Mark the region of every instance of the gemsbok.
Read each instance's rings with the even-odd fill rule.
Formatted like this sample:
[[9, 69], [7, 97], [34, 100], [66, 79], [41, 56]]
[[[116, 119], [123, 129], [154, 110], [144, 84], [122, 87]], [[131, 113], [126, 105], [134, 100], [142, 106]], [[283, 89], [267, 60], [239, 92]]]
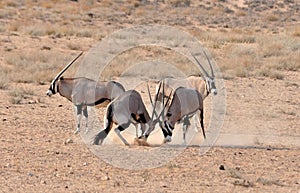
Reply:
[[[194, 89], [198, 91], [202, 97], [203, 101], [210, 93], [217, 95], [217, 89], [215, 83], [215, 77], [211, 62], [210, 62], [209, 58], [204, 50], [203, 51], [203, 52], [207, 60], [210, 67], [211, 75], [207, 72], [201, 64], [199, 60], [192, 54], [193, 57], [196, 61], [199, 67], [201, 68], [205, 75], [202, 78], [200, 73], [198, 76], [194, 75], [181, 79], [173, 78], [170, 77], [162, 79], [159, 83], [163, 82], [165, 86], [164, 94], [161, 93], [163, 92], [159, 92], [157, 100], [163, 103], [163, 99], [172, 91], [175, 91], [177, 88], [182, 87]], [[201, 119], [199, 112], [196, 112], [195, 121], [195, 128], [197, 132], [199, 127], [199, 122]], [[189, 119], [184, 119], [185, 123], [189, 123]], [[183, 128], [184, 132], [187, 128]], [[170, 105], [166, 103], [167, 107]], [[193, 116], [188, 116], [191, 117]]]
[[[153, 130], [160, 117], [162, 113], [155, 119], [153, 119], [155, 109], [153, 109], [151, 118], [145, 106], [141, 96], [137, 91], [133, 90], [129, 90], [124, 93], [111, 102], [107, 107], [106, 112], [104, 119], [104, 123], [105, 129], [101, 131], [95, 136], [93, 144], [97, 145], [97, 143], [101, 145], [108, 134], [111, 130], [113, 124], [116, 124], [115, 132], [125, 145], [129, 146], [129, 144], [126, 140], [121, 134], [121, 132], [128, 128], [131, 123], [135, 125], [137, 138], [138, 138], [138, 133], [137, 128], [138, 124], [141, 124], [142, 136], [146, 130]], [[150, 92], [149, 95], [151, 97]], [[160, 91], [160, 85], [159, 88]], [[156, 97], [157, 99], [157, 94]]]
[[[204, 138], [206, 138], [204, 127], [203, 118], [204, 113], [203, 104], [203, 98], [201, 94], [195, 89], [182, 87], [178, 87], [175, 91], [173, 95], [171, 103], [166, 112], [167, 112], [165, 117], [163, 121], [165, 121], [163, 125], [162, 130], [164, 137], [164, 143], [171, 141], [172, 133], [177, 122], [183, 121], [183, 138], [185, 144], [186, 142], [186, 132], [189, 125], [189, 118], [194, 115], [198, 111], [200, 111], [200, 122]], [[148, 137], [152, 130], [147, 130], [141, 139], [147, 140]]]
[[125, 92], [124, 87], [120, 83], [113, 81], [104, 82], [96, 81], [86, 78], [82, 77], [76, 78], [67, 78], [61, 77], [64, 72], [81, 56], [82, 52], [74, 59], [60, 72], [56, 76], [52, 81], [50, 86], [46, 94], [50, 97], [51, 96], [57, 93], [66, 98], [73, 103], [76, 111], [77, 117], [77, 127], [74, 133], [76, 134], [80, 132], [80, 125], [82, 114], [82, 112], [84, 116], [86, 121], [85, 127], [86, 125], [86, 134], [88, 131], [88, 107], [100, 104], [107, 100], [110, 101], [114, 99], [121, 94]]
[[[203, 51], [209, 64], [211, 72], [211, 75], [207, 72], [201, 64], [199, 60], [192, 54], [193, 57], [196, 61], [199, 67], [201, 68], [205, 75], [202, 78], [201, 74], [197, 75], [192, 75], [185, 78], [180, 79], [169, 77], [163, 79], [159, 82], [164, 82], [165, 88], [164, 93], [164, 97], [168, 96], [170, 92], [175, 90], [179, 87], [183, 87], [196, 89], [202, 96], [204, 100], [210, 93], [212, 93], [217, 96], [217, 89], [215, 85], [215, 77], [211, 62], [210, 61], [205, 51]], [[161, 102], [162, 100], [162, 91], [158, 94], [158, 98], [157, 100]]]

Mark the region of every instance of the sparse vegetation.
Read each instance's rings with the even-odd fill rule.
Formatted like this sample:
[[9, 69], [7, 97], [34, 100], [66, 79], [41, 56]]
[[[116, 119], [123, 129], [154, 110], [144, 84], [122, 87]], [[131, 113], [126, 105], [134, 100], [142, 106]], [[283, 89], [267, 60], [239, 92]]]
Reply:
[[[0, 92], [1, 152], [1, 191], [42, 192], [49, 190], [56, 192], [98, 192], [103, 190], [107, 192], [258, 192], [299, 192], [299, 147], [299, 112], [300, 32], [299, 1], [291, 0], [264, 1], [260, 0], [211, 0], [194, 1], [188, 0], [65, 0], [0, 0]], [[114, 163], [140, 165], [138, 158], [128, 162], [132, 157], [123, 151], [138, 151], [138, 157], [149, 163], [154, 163], [144, 155], [157, 151], [159, 145], [145, 149], [134, 146], [130, 148], [116, 146], [116, 151], [111, 151], [114, 146], [92, 147], [92, 152], [98, 152], [106, 157], [100, 160], [82, 144], [90, 141], [89, 137], [93, 135], [93, 129], [88, 135], [72, 136], [71, 129], [77, 125], [73, 122], [72, 103], [57, 96], [51, 98], [44, 96], [50, 81], [81, 49], [85, 53], [102, 38], [119, 30], [138, 25], [169, 25], [187, 33], [199, 40], [206, 48], [224, 75], [224, 85], [217, 84], [219, 93], [216, 97], [212, 96], [205, 102], [206, 108], [205, 124], [214, 124], [212, 111], [218, 110], [213, 102], [225, 94], [226, 98], [226, 117], [216, 145], [205, 154], [199, 154], [199, 146], [190, 145], [168, 163], [157, 168], [132, 170], [119, 168], [106, 163], [110, 160]], [[129, 79], [147, 73], [157, 80], [171, 72], [172, 68], [161, 69], [161, 62], [167, 63], [187, 74], [194, 74], [197, 70], [187, 56], [176, 51], [157, 46], [141, 46], [133, 39], [128, 38], [128, 34], [122, 34], [115, 42], [118, 47], [120, 41], [134, 47], [117, 55], [117, 49], [109, 48], [106, 53], [114, 56], [100, 78], [106, 80], [113, 79], [118, 80], [118, 75], [127, 74]], [[158, 41], [153, 38], [153, 45], [173, 37], [172, 47], [187, 48], [190, 43], [175, 34], [161, 32], [165, 35]], [[92, 126], [98, 130], [103, 128], [103, 117], [106, 104], [92, 114]], [[163, 145], [164, 156], [170, 156], [177, 145]], [[63, 76], [70, 77], [75, 73], [80, 62], [76, 62]], [[260, 148], [241, 148], [228, 146], [224, 148], [217, 145], [235, 144], [250, 145]], [[141, 93], [144, 100], [151, 107], [146, 91]], [[128, 68], [133, 65], [146, 64], [150, 66], [143, 68]], [[67, 145], [63, 145], [71, 136], [74, 143]], [[206, 127], [209, 133], [213, 134], [215, 127]], [[105, 159], [110, 155], [115, 155], [119, 159]], [[191, 51], [200, 56], [201, 49]], [[155, 163], [162, 164], [154, 155]], [[219, 169], [220, 163], [227, 167]], [[115, 140], [112, 131], [111, 142]], [[151, 86], [154, 92], [154, 80]], [[158, 145], [162, 142], [157, 138]], [[96, 120], [99, 116], [101, 123]]]
[[26, 99], [31, 98], [32, 95], [34, 95], [34, 91], [29, 89], [19, 88], [15, 88], [15, 89], [9, 92], [10, 98], [10, 103], [13, 104], [22, 104], [23, 100]]
[[268, 77], [274, 79], [282, 80], [284, 79], [284, 75], [278, 71], [273, 70], [269, 68], [263, 68], [259, 70], [258, 71], [257, 75], [259, 76]]
[[270, 185], [268, 186], [273, 185], [282, 186], [282, 185], [279, 180], [268, 179], [260, 177], [259, 177], [256, 182], [259, 183], [263, 184], [264, 185]]
[[34, 53], [28, 53], [20, 54], [12, 53], [8, 54], [5, 58], [6, 63], [11, 66], [10, 73], [6, 75], [10, 78], [9, 79], [15, 82], [22, 82], [27, 83], [51, 81], [53, 77], [53, 71], [57, 71], [57, 65], [62, 65], [68, 61], [62, 53], [54, 52], [50, 52], [46, 50], [41, 50]]

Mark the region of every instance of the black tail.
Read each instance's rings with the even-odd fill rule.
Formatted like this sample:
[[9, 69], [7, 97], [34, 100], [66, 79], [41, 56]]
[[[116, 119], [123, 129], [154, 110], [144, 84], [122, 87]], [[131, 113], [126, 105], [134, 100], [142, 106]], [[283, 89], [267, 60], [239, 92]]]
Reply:
[[200, 119], [201, 125], [201, 126], [204, 138], [206, 138], [206, 136], [204, 128], [204, 122], [203, 124], [204, 120], [204, 115], [203, 117], [204, 112], [203, 111], [205, 110], [201, 109], [203, 110], [200, 110], [200, 117], [201, 121]]
[[95, 136], [93, 144], [97, 145], [100, 144], [100, 146], [105, 138], [106, 138], [112, 127], [112, 115], [113, 117], [112, 113], [113, 105], [111, 104], [109, 104], [106, 111], [106, 119], [104, 125], [105, 123], [105, 129], [101, 131]]

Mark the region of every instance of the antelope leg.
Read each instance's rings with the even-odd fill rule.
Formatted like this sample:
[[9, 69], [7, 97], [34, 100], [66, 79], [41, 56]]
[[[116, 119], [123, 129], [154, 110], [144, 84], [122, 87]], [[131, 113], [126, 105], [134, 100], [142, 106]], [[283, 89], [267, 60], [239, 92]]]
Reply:
[[88, 132], [88, 112], [90, 107], [86, 106], [83, 108], [83, 114], [85, 118], [85, 134], [89, 133]]
[[82, 113], [82, 106], [81, 105], [77, 105], [76, 107], [75, 105], [75, 109], [77, 118], [77, 128], [75, 132], [73, 133], [76, 134], [80, 132], [80, 128]]
[[183, 121], [183, 143], [186, 144], [186, 135], [188, 128], [190, 124], [189, 118], [190, 117], [186, 116]]
[[200, 121], [200, 111], [197, 111], [194, 116], [194, 126], [195, 132], [199, 132], [199, 128], [201, 128]]
[[124, 130], [129, 127], [129, 124], [123, 124], [125, 125], [121, 125], [116, 128], [115, 127], [115, 131], [118, 136], [126, 146], [129, 146], [130, 145], [126, 140], [121, 134], [120, 132]]

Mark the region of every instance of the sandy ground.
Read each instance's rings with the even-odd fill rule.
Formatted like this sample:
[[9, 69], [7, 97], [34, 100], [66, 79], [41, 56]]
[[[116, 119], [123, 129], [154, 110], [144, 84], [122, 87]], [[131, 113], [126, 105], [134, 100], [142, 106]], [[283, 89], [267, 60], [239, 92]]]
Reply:
[[[49, 86], [43, 86], [23, 84], [22, 88], [29, 87], [35, 90], [35, 95], [23, 100], [24, 104], [14, 105], [9, 103], [8, 91], [1, 91], [1, 157], [1, 192], [34, 192], [130, 192], [134, 191], [145, 192], [208, 192], [212, 191], [221, 192], [297, 192], [299, 188], [299, 132], [299, 116], [296, 111], [299, 106], [299, 97], [297, 97], [297, 90], [294, 86], [288, 87], [289, 91], [284, 97], [277, 95], [278, 91], [269, 89], [263, 96], [255, 95], [270, 85], [279, 90], [285, 87], [285, 81], [250, 79], [225, 80], [227, 92], [227, 108], [225, 120], [216, 144], [204, 154], [200, 154], [200, 146], [194, 145], [201, 141], [202, 134], [194, 134], [200, 140], [184, 149], [181, 145], [181, 134], [173, 145], [148, 147], [125, 147], [115, 135], [111, 132], [111, 138], [114, 143], [107, 143], [100, 147], [91, 147], [83, 130], [80, 135], [74, 135], [75, 125], [73, 107], [67, 100], [57, 95], [49, 98], [43, 95]], [[102, 120], [104, 109], [100, 108], [91, 112], [90, 124], [95, 125]], [[258, 104], [254, 102], [256, 97], [263, 97], [266, 101], [273, 100], [273, 106], [269, 102]], [[280, 112], [280, 108], [294, 109], [297, 115]], [[297, 72], [290, 75], [291, 81], [298, 81]], [[270, 117], [257, 114], [272, 111]], [[258, 89], [253, 89], [252, 84], [261, 85]], [[158, 149], [159, 155], [156, 159], [153, 153]], [[129, 141], [133, 139], [130, 135], [125, 135]], [[154, 135], [161, 135], [158, 131]], [[243, 92], [237, 93], [238, 89]], [[42, 102], [36, 103], [37, 99]]]
[[[50, 98], [45, 96], [50, 82], [28, 83], [9, 82], [7, 89], [0, 89], [0, 192], [156, 192], [300, 192], [300, 99], [299, 95], [300, 71], [283, 71], [284, 79], [274, 79], [263, 77], [247, 77], [243, 78], [233, 77], [222, 79], [224, 83], [223, 93], [226, 97], [226, 111], [222, 125], [216, 133], [210, 125], [213, 98], [209, 97], [205, 100], [205, 125], [207, 133], [213, 133], [214, 146], [205, 146], [201, 132], [197, 133], [194, 128], [190, 128], [188, 136], [190, 142], [188, 146], [182, 146], [181, 125], [177, 125], [172, 143], [161, 147], [162, 135], [158, 128], [149, 138], [150, 147], [141, 147], [133, 145], [134, 131], [133, 127], [122, 133], [132, 145], [126, 148], [112, 131], [103, 146], [91, 146], [93, 135], [101, 129], [105, 108], [99, 107], [91, 110], [89, 122], [90, 131], [86, 135], [83, 129], [79, 135], [72, 134], [76, 128], [74, 111], [71, 103], [59, 95], [55, 95]], [[41, 49], [55, 53], [62, 53], [69, 57], [80, 50], [88, 50], [102, 37], [118, 29], [139, 24], [153, 24], [157, 23], [181, 27], [195, 33], [196, 28], [225, 31], [232, 29], [248, 30], [253, 28], [256, 33], [269, 34], [283, 33], [286, 26], [290, 27], [299, 21], [299, 1], [269, 1], [265, 3], [258, 1], [236, 1], [232, 3], [225, 1], [207, 1], [191, 2], [191, 9], [180, 3], [170, 9], [166, 4], [161, 2], [143, 5], [125, 4], [117, 2], [97, 1], [102, 7], [94, 7], [88, 4], [65, 1], [63, 7], [41, 1], [41, 5], [37, 6], [9, 1], [8, 8], [1, 4], [0, 25], [0, 66], [12, 67], [5, 62], [9, 54], [39, 53]], [[104, 33], [96, 40], [86, 35], [74, 35], [64, 28], [57, 34], [50, 34], [39, 30], [44, 21], [70, 26], [76, 26], [81, 29], [90, 28], [99, 30]], [[146, 92], [141, 85], [139, 89], [146, 104], [149, 105]], [[224, 54], [221, 49], [214, 52], [218, 63]], [[15, 99], [14, 94], [18, 90], [22, 90], [23, 96], [19, 99]], [[35, 24], [32, 32], [25, 27]], [[59, 67], [69, 59], [64, 58]], [[79, 48], [73, 46], [77, 43], [81, 43]], [[18, 76], [29, 76], [21, 72]], [[151, 85], [152, 92], [155, 85]]]

